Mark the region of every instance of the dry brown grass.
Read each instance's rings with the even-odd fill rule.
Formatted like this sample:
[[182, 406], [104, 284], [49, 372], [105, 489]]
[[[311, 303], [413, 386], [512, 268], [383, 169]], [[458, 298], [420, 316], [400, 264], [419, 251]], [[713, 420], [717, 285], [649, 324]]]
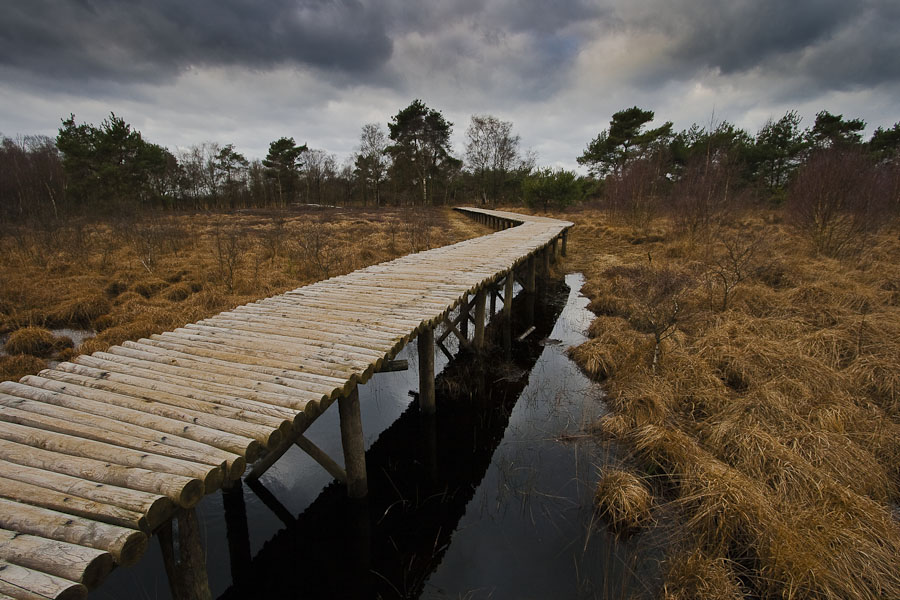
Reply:
[[615, 531], [624, 533], [638, 529], [650, 520], [652, 497], [648, 486], [636, 475], [626, 470], [610, 468], [603, 471], [600, 477], [595, 491], [594, 502], [598, 517], [603, 520]]
[[[98, 333], [76, 349], [77, 353], [91, 353], [121, 342], [172, 329], [245, 303], [423, 249], [445, 245], [490, 232], [488, 228], [450, 209], [311, 210], [302, 208], [290, 211], [246, 211], [228, 214], [142, 214], [139, 221], [71, 222], [59, 227], [40, 229], [10, 226], [0, 232], [0, 335], [35, 326], [89, 328]], [[4, 369], [1, 379], [17, 379], [46, 365], [18, 360], [16, 368]]]
[[17, 380], [27, 375], [36, 373], [48, 366], [43, 359], [32, 355], [24, 354], [14, 355], [0, 356], [0, 380]]
[[[628, 448], [653, 487], [656, 503], [678, 522], [664, 569], [664, 598], [900, 598], [900, 526], [892, 513], [900, 499], [900, 267], [900, 239], [895, 228], [884, 232], [864, 251], [843, 261], [818, 255], [775, 214], [736, 216], [740, 220], [691, 239], [678, 235], [671, 223], [661, 219], [648, 226], [652, 235], [635, 236], [629, 228], [611, 223], [600, 213], [588, 210], [565, 215], [578, 223], [571, 235], [569, 267], [586, 273], [585, 291], [597, 316], [588, 333], [590, 340], [570, 353], [591, 375], [605, 382], [612, 412], [592, 428]], [[649, 256], [692, 275], [696, 285], [681, 297], [691, 315], [665, 343], [660, 366], [655, 374], [648, 366], [652, 356], [652, 337], [633, 327], [639, 306], [616, 289], [612, 266], [646, 264]], [[748, 275], [735, 278], [726, 303], [710, 269], [721, 268], [723, 243], [749, 231], [764, 249]]]
[[56, 336], [49, 330], [38, 327], [25, 327], [15, 331], [10, 335], [3, 348], [5, 352], [11, 355], [30, 355], [47, 358], [62, 350], [73, 346], [72, 340], [64, 336]]

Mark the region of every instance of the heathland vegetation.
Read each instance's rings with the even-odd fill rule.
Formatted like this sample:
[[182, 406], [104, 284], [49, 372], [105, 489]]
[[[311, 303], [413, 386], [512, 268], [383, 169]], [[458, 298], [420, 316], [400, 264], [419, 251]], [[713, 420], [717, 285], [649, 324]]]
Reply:
[[[485, 231], [438, 206], [478, 202], [525, 210], [556, 211], [575, 222], [566, 267], [584, 272], [594, 320], [586, 343], [572, 350], [572, 357], [605, 386], [609, 411], [591, 432], [618, 449], [619, 463], [598, 472], [597, 521], [621, 533], [664, 542], [662, 598], [899, 598], [900, 594], [900, 203], [900, 123], [863, 138], [864, 122], [821, 111], [807, 129], [793, 110], [752, 134], [724, 121], [676, 132], [670, 122], [652, 126], [654, 113], [635, 107], [618, 112], [577, 159], [591, 175], [538, 166], [535, 156], [523, 151], [510, 123], [485, 114], [471, 117], [461, 158], [449, 146], [452, 123], [417, 99], [383, 125], [365, 124], [357, 153], [340, 167], [333, 156], [285, 137], [273, 141], [264, 160], [248, 160], [230, 144], [207, 143], [176, 153], [150, 143], [114, 114], [97, 127], [65, 118], [57, 138], [4, 139], [0, 151], [0, 334], [8, 335], [0, 378], [15, 378], [61, 359], [181, 325], [244, 302], [419, 249], [449, 243]], [[78, 346], [48, 330], [63, 327], [89, 328], [97, 334]], [[308, 203], [356, 209], [313, 208]]]
[[605, 386], [610, 412], [594, 425], [594, 434], [620, 450], [621, 461], [600, 471], [596, 499], [599, 520], [624, 535], [659, 527], [665, 544], [661, 598], [900, 598], [900, 258], [900, 127], [877, 131], [867, 144], [859, 138], [863, 123], [820, 112], [813, 127], [802, 132], [794, 112], [766, 125], [754, 140], [726, 123], [672, 135], [670, 125], [644, 130], [652, 114], [631, 108], [614, 116], [609, 128], [592, 141], [580, 160], [604, 177], [602, 194], [591, 206], [565, 216], [578, 224], [571, 235], [572, 267], [586, 272], [585, 292], [597, 317], [589, 327], [589, 341], [572, 350], [572, 357]]

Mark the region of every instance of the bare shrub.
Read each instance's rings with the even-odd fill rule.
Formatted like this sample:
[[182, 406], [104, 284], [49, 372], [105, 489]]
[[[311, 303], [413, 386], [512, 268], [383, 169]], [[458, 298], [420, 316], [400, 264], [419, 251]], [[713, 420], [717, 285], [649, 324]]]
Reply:
[[879, 191], [877, 171], [873, 162], [859, 151], [833, 148], [814, 154], [798, 172], [789, 192], [787, 208], [790, 221], [812, 244], [816, 252], [835, 257], [858, 251], [881, 225], [887, 203], [885, 197]]
[[733, 211], [739, 198], [738, 193], [734, 188], [734, 181], [737, 177], [736, 169], [732, 163], [715, 161], [705, 155], [692, 157], [688, 163], [683, 174], [673, 190], [670, 206], [676, 227], [692, 237], [707, 231], [727, 217]]
[[285, 221], [282, 215], [278, 214], [272, 218], [268, 226], [264, 228], [260, 234], [260, 245], [264, 249], [265, 255], [273, 266], [281, 253], [284, 240], [286, 236]]
[[664, 161], [660, 158], [655, 157], [631, 162], [618, 178], [608, 177], [605, 185], [607, 205], [611, 212], [636, 231], [646, 233], [653, 219], [659, 212], [664, 171]]
[[214, 231], [214, 253], [218, 278], [230, 293], [234, 293], [235, 287], [235, 277], [238, 270], [243, 261], [243, 256], [245, 249], [245, 242], [243, 234], [237, 226], [223, 227], [217, 224]]
[[655, 266], [649, 260], [647, 264], [611, 267], [605, 275], [614, 277], [618, 288], [632, 302], [626, 319], [637, 331], [654, 335], [654, 349], [652, 367], [655, 372], [661, 357], [663, 341], [674, 334], [680, 321], [684, 316], [681, 298], [693, 282], [688, 275], [669, 266]]
[[757, 236], [735, 232], [723, 232], [718, 237], [717, 241], [707, 262], [707, 270], [704, 276], [712, 305], [712, 299], [714, 292], [718, 291], [721, 296], [720, 310], [724, 311], [728, 309], [730, 298], [735, 288], [758, 271], [760, 267], [759, 250], [762, 244], [762, 239]]
[[322, 278], [328, 278], [333, 271], [336, 257], [330, 246], [331, 235], [327, 224], [323, 222], [321, 218], [315, 218], [303, 222], [296, 233], [295, 242], [295, 256], [300, 263], [310, 266], [315, 277]]
[[411, 252], [417, 252], [431, 246], [431, 228], [434, 223], [434, 212], [424, 207], [410, 208], [404, 211], [402, 225], [403, 230], [408, 240], [409, 248]]

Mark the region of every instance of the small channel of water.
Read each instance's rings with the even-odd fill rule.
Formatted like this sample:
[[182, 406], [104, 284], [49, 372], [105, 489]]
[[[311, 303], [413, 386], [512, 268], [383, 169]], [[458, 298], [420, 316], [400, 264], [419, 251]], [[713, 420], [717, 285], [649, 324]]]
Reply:
[[[232, 493], [210, 495], [198, 505], [214, 598], [623, 598], [643, 588], [632, 541], [618, 540], [601, 528], [590, 529], [593, 487], [597, 468], [611, 459], [609, 450], [581, 431], [605, 411], [600, 389], [585, 378], [564, 351], [582, 340], [592, 317], [580, 292], [583, 277], [576, 273], [548, 286], [536, 303], [517, 296], [511, 326], [491, 325], [497, 349], [487, 360], [462, 355], [450, 362], [436, 349], [438, 415], [433, 420], [423, 419], [410, 392], [417, 390], [414, 342], [400, 354], [411, 362], [407, 372], [379, 374], [360, 388], [370, 492], [365, 505], [349, 503], [343, 489], [301, 451], [292, 449], [261, 480], [263, 487], [242, 486]], [[156, 541], [138, 566], [118, 570], [90, 597], [94, 599], [170, 599], [166, 576]], [[341, 456], [336, 408], [323, 415], [306, 435], [336, 459]], [[514, 339], [533, 323], [537, 330], [520, 343]]]

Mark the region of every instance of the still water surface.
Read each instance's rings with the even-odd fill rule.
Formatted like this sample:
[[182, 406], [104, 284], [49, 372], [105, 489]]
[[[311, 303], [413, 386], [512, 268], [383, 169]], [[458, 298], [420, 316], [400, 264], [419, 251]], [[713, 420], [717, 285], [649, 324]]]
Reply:
[[[438, 415], [433, 420], [420, 417], [414, 394], [418, 387], [415, 342], [397, 357], [410, 360], [409, 371], [379, 374], [360, 388], [370, 492], [365, 504], [348, 502], [344, 489], [295, 447], [261, 478], [262, 485], [207, 496], [197, 508], [204, 534], [211, 590], [217, 598], [620, 598], [642, 589], [629, 541], [616, 540], [600, 528], [591, 528], [591, 497], [598, 467], [611, 460], [610, 449], [581, 432], [605, 411], [601, 393], [566, 356], [566, 349], [581, 342], [592, 317], [580, 292], [583, 276], [574, 274], [547, 286], [536, 299], [521, 293], [515, 300], [513, 322], [504, 328], [499, 317], [492, 320], [492, 339], [496, 347], [487, 360], [462, 353], [451, 362], [436, 349]], [[171, 598], [158, 546], [155, 542], [137, 567], [117, 569], [91, 599]], [[333, 457], [342, 456], [336, 408], [319, 418], [306, 435]], [[533, 325], [537, 329], [521, 342], [514, 339]]]

